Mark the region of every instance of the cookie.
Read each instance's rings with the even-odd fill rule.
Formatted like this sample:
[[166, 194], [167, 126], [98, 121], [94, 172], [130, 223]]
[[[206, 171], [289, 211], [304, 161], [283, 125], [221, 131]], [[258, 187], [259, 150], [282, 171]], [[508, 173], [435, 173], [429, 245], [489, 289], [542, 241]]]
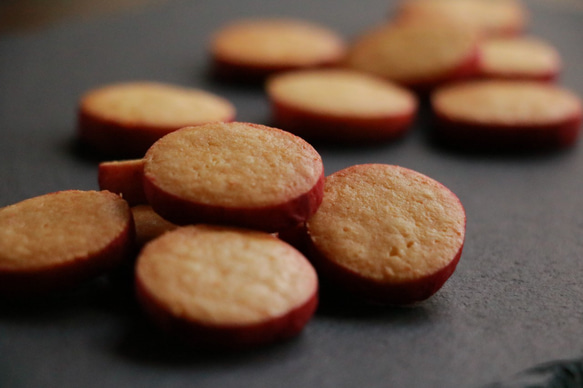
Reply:
[[133, 238], [133, 221], [128, 204], [119, 196], [106, 191], [87, 191], [68, 190], [43, 195], [25, 200], [0, 209], [0, 295], [9, 297], [32, 296], [69, 288], [78, 285], [84, 281], [100, 275], [124, 262], [132, 252]]
[[582, 111], [580, 98], [569, 90], [546, 83], [527, 81], [513, 81], [492, 80], [488, 81], [476, 81], [448, 86], [434, 92], [430, 99], [435, 118], [435, 134], [437, 139], [448, 145], [473, 149], [498, 150], [518, 150], [551, 149], [572, 146], [577, 140], [580, 130]]
[[417, 107], [417, 98], [412, 92], [383, 79], [351, 70], [328, 69], [324, 70], [307, 70], [284, 73], [273, 76], [268, 81], [266, 87], [271, 104], [274, 125], [311, 141], [315, 140], [323, 142], [369, 142], [394, 140], [407, 132], [415, 118]]
[[130, 158], [142, 157], [147, 149], [158, 139], [166, 134], [182, 127], [217, 121], [233, 121], [236, 113], [235, 107], [226, 99], [202, 90], [154, 82], [129, 82], [109, 85], [90, 90], [81, 97], [78, 110], [78, 136], [80, 140], [102, 155]]
[[513, 0], [403, 0], [397, 8], [396, 19], [410, 22], [429, 23], [436, 21], [464, 25], [477, 31], [484, 36], [506, 36], [519, 34], [526, 29], [528, 22], [528, 12], [521, 2]]
[[108, 161], [99, 163], [98, 168], [98, 182], [100, 190], [107, 190], [120, 195], [132, 206], [143, 204], [147, 204], [142, 182], [143, 178], [143, 159], [130, 159], [132, 160]]
[[218, 224], [245, 227], [273, 232], [298, 224], [314, 213], [321, 202], [324, 182], [324, 170], [321, 157], [313, 147], [301, 138], [280, 129], [254, 124], [235, 122], [231, 123], [214, 123], [181, 129], [166, 136], [155, 143], [148, 151], [144, 159], [144, 188], [148, 202], [163, 218], [179, 225], [201, 223]]
[[455, 194], [438, 182], [420, 173], [399, 166], [379, 164], [365, 164], [352, 166], [334, 173], [327, 177], [323, 202], [319, 209], [306, 223], [309, 257], [324, 280], [365, 300], [383, 304], [405, 305], [425, 300], [438, 291], [454, 271], [461, 255], [464, 243], [466, 218], [464, 208]]
[[341, 60], [345, 53], [346, 45], [340, 35], [330, 29], [311, 22], [295, 19], [265, 18], [267, 19], [248, 19], [234, 21], [220, 28], [212, 38], [210, 44], [210, 52], [214, 74], [219, 78], [231, 81], [241, 81], [254, 82], [261, 81], [267, 76], [274, 73], [283, 71], [335, 65]]
[[414, 89], [420, 92], [425, 92], [445, 83], [462, 79], [474, 75], [478, 65], [478, 35], [472, 30], [452, 24], [436, 23], [393, 23], [367, 31], [356, 40], [349, 49], [345, 62], [346, 66], [352, 69], [372, 74], [397, 83], [403, 86]]
[[317, 306], [318, 282], [314, 269], [304, 256], [287, 244], [266, 233], [240, 229], [199, 225], [183, 227], [167, 233], [146, 245], [139, 256], [136, 267], [136, 287], [138, 298], [150, 318], [163, 329], [193, 345], [212, 349], [221, 348], [246, 348], [276, 342], [297, 335], [311, 318]]
[[494, 37], [486, 39], [480, 44], [480, 58], [478, 70], [478, 76], [485, 78], [542, 81], [553, 81], [557, 79], [561, 70], [561, 58], [555, 47], [545, 41], [534, 37], [522, 36], [518, 37]]
[[178, 226], [164, 219], [159, 215], [148, 205], [138, 205], [131, 207], [131, 210], [135, 227], [135, 236], [136, 246], [139, 250], [148, 242], [156, 238], [169, 231], [176, 229]]

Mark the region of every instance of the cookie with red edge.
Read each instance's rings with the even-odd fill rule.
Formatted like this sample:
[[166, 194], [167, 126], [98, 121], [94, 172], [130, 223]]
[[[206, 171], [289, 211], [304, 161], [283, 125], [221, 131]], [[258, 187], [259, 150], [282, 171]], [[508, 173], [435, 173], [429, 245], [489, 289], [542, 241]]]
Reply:
[[420, 173], [399, 166], [379, 164], [366, 164], [352, 166], [327, 176], [323, 203], [316, 214], [307, 221], [306, 228], [309, 238], [309, 256], [322, 278], [338, 287], [366, 300], [383, 304], [407, 305], [424, 300], [436, 293], [453, 273], [460, 258], [464, 244], [466, 216], [463, 206], [455, 194], [438, 182]]
[[404, 0], [397, 6], [396, 18], [401, 21], [425, 23], [439, 22], [460, 24], [476, 30], [483, 36], [502, 36], [517, 35], [526, 29], [529, 17], [527, 10], [521, 2], [513, 0]]
[[480, 58], [478, 72], [479, 77], [486, 78], [541, 81], [553, 81], [557, 79], [561, 70], [561, 58], [555, 47], [543, 40], [533, 37], [522, 36], [518, 37], [494, 37], [486, 39], [480, 43]]
[[218, 78], [233, 81], [257, 82], [274, 73], [283, 71], [316, 67], [329, 66], [337, 64], [345, 54], [346, 44], [339, 34], [326, 27], [308, 21], [293, 19], [267, 18], [265, 19], [248, 19], [234, 21], [220, 28], [211, 39], [210, 46], [213, 71]]
[[282, 130], [256, 124], [235, 122], [231, 123], [213, 123], [181, 129], [162, 138], [149, 149], [144, 159], [144, 188], [149, 204], [164, 218], [177, 224], [209, 223], [245, 227], [273, 232], [290, 227], [304, 221], [315, 212], [322, 199], [324, 180], [324, 169], [321, 157], [313, 147], [301, 138]]
[[152, 320], [163, 329], [193, 345], [212, 349], [227, 348], [247, 348], [280, 341], [297, 335], [311, 318], [317, 306], [318, 296], [318, 280], [314, 269], [304, 256], [292, 247], [273, 236], [262, 232], [240, 229], [200, 225], [183, 227], [167, 233], [147, 244], [138, 257], [135, 274], [138, 300]]
[[25, 200], [0, 209], [0, 295], [10, 297], [23, 297], [40, 295], [48, 292], [66, 289], [78, 285], [84, 281], [102, 274], [122, 264], [132, 252], [134, 227], [129, 206], [120, 196], [106, 191], [87, 191], [67, 190], [43, 195]]
[[135, 236], [136, 246], [139, 250], [148, 242], [156, 238], [169, 231], [176, 229], [178, 226], [164, 219], [159, 215], [148, 205], [138, 205], [131, 207], [131, 210], [135, 227]]
[[403, 136], [414, 121], [417, 109], [417, 98], [412, 92], [381, 78], [355, 71], [335, 69], [307, 70], [278, 74], [268, 80], [266, 87], [269, 98], [271, 102], [274, 125], [304, 138], [326, 142], [364, 142], [389, 141]]
[[103, 155], [131, 158], [142, 157], [151, 144], [164, 135], [182, 127], [217, 121], [231, 121], [235, 119], [236, 110], [232, 103], [221, 97], [202, 90], [154, 82], [129, 82], [109, 85], [90, 90], [81, 97], [78, 110], [78, 136], [81, 141]]
[[112, 161], [101, 162], [98, 166], [98, 182], [100, 190], [107, 190], [120, 195], [132, 206], [143, 204], [147, 204], [147, 200], [143, 188], [143, 159], [134, 159], [130, 160]]
[[496, 150], [517, 150], [552, 149], [573, 146], [579, 135], [582, 116], [581, 100], [577, 95], [566, 89], [546, 83], [527, 81], [514, 81], [491, 80], [487, 81], [476, 81], [443, 87], [435, 92], [431, 97], [431, 103], [435, 118], [436, 138], [445, 144], [473, 149]]
[[381, 77], [421, 92], [429, 91], [438, 85], [469, 77], [475, 74], [478, 62], [478, 35], [474, 30], [453, 24], [437, 23], [393, 23], [370, 30], [359, 37], [349, 49], [345, 62], [347, 67]]

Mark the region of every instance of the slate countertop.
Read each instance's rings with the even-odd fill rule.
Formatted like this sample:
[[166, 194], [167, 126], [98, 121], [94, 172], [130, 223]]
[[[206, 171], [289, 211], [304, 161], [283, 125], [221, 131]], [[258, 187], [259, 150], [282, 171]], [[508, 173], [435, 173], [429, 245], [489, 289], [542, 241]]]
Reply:
[[[428, 119], [426, 108], [409, 136], [399, 142], [373, 147], [319, 147], [328, 174], [353, 164], [375, 162], [403, 165], [428, 175], [454, 190], [464, 205], [468, 216], [466, 245], [457, 271], [436, 296], [411, 308], [386, 308], [338, 302], [323, 305], [298, 339], [243, 354], [201, 354], [171, 344], [148, 325], [134, 303], [130, 288], [119, 279], [102, 278], [61, 298], [30, 304], [0, 306], [0, 387], [173, 387], [483, 387], [508, 380], [508, 386], [527, 386], [519, 372], [555, 360], [572, 360], [546, 369], [546, 385], [551, 374], [578, 376], [583, 348], [583, 143], [562, 152], [530, 155], [463, 154], [441, 149], [428, 142]], [[97, 160], [79, 152], [74, 139], [76, 103], [82, 92], [105, 83], [147, 79], [202, 88], [231, 99], [238, 109], [238, 120], [269, 124], [269, 106], [262, 90], [218, 84], [208, 78], [206, 46], [211, 32], [235, 17], [288, 16], [320, 22], [350, 38], [390, 16], [392, 2], [382, 0], [346, 1], [271, 1], [182, 0], [82, 23], [71, 22], [31, 34], [0, 36], [0, 207], [40, 194], [65, 189], [97, 189]], [[545, 2], [526, 2], [532, 17], [529, 32], [554, 44], [564, 59], [564, 71], [559, 83], [583, 96], [582, 9], [565, 5], [552, 8]]]

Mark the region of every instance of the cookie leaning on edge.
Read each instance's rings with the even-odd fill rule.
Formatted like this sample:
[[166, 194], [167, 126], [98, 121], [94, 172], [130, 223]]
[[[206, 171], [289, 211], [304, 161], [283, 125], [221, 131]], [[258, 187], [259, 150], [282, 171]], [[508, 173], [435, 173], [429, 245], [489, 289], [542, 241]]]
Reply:
[[132, 206], [148, 203], [143, 190], [143, 159], [130, 159], [132, 160], [110, 161], [105, 161], [98, 164], [98, 182], [100, 190], [107, 190], [120, 195]]
[[183, 227], [167, 233], [147, 244], [139, 256], [135, 272], [137, 297], [144, 309], [155, 323], [168, 332], [192, 344], [209, 348], [243, 348], [267, 344], [297, 335], [314, 314], [318, 300], [318, 280], [314, 269], [303, 255], [286, 243], [266, 233], [241, 229], [200, 225]]
[[177, 224], [209, 223], [244, 227], [272, 232], [288, 228], [304, 221], [315, 212], [322, 199], [324, 180], [324, 169], [321, 157], [313, 147], [301, 138], [282, 130], [256, 124], [235, 122], [231, 123], [215, 123], [183, 128], [160, 139], [147, 152], [144, 159], [144, 190], [149, 203], [155, 211], [168, 220]]
[[418, 302], [428, 298], [438, 291], [454, 271], [461, 256], [465, 235], [466, 216], [463, 206], [455, 194], [438, 182], [420, 173], [398, 166], [379, 164], [366, 164], [352, 166], [327, 176], [323, 203], [319, 209], [306, 223], [308, 256], [323, 279], [366, 300], [379, 303], [400, 305]]

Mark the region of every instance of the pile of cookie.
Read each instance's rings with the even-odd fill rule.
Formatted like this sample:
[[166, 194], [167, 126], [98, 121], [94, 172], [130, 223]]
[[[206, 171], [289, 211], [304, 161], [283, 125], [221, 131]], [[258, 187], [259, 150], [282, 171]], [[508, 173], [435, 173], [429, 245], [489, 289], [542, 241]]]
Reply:
[[127, 262], [134, 266], [136, 296], [147, 315], [163, 329], [203, 347], [250, 347], [297, 335], [314, 315], [322, 282], [342, 294], [379, 304], [402, 305], [416, 304], [434, 295], [454, 272], [464, 246], [466, 214], [457, 196], [436, 180], [401, 166], [374, 164], [354, 165], [326, 176], [322, 159], [311, 141], [344, 143], [389, 142], [404, 136], [411, 128], [423, 99], [429, 99], [436, 125], [436, 135], [444, 141], [462, 147], [539, 149], [572, 146], [577, 140], [582, 113], [577, 95], [554, 84], [562, 67], [556, 49], [541, 40], [522, 36], [528, 18], [525, 8], [513, 0], [404, 0], [393, 18], [348, 43], [328, 28], [301, 20], [269, 19], [236, 21], [219, 29], [209, 42], [214, 75], [225, 82], [262, 82], [272, 107], [274, 126], [237, 122], [235, 106], [226, 99], [203, 90], [152, 82], [122, 83], [88, 91], [79, 101], [79, 139], [109, 160], [98, 164], [99, 191], [61, 191], [26, 200], [0, 209], [0, 295], [11, 298], [31, 296], [72, 287]]

